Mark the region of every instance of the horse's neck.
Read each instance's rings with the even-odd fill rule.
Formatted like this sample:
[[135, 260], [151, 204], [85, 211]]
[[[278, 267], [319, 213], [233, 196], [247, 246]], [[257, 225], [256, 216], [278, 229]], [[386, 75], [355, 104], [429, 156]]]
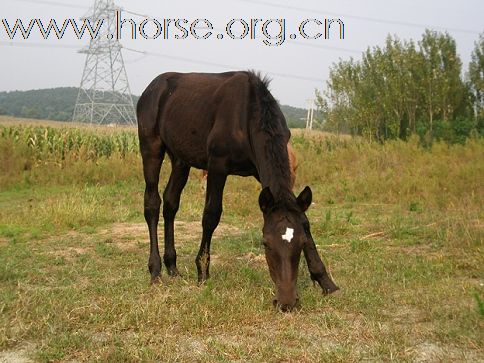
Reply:
[[269, 138], [266, 142], [267, 144], [262, 147], [255, 149], [258, 166], [260, 182], [261, 182], [262, 188], [269, 187], [274, 197], [288, 195], [292, 194], [290, 164], [286, 144], [284, 140], [275, 137]]
[[262, 188], [269, 187], [272, 193], [276, 198], [276, 200], [278, 196], [283, 197], [292, 193], [292, 189], [290, 187], [290, 182], [284, 181], [286, 180], [282, 180], [278, 177], [274, 177], [270, 176], [266, 178], [261, 178], [261, 182]]

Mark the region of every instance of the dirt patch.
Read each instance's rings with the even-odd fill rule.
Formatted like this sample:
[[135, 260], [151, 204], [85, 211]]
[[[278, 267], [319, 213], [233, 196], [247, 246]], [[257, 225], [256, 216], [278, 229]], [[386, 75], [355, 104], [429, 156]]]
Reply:
[[[106, 243], [111, 243], [123, 251], [137, 250], [146, 248], [146, 244], [149, 240], [149, 235], [146, 223], [116, 223], [99, 231], [96, 235], [102, 237]], [[200, 222], [193, 222], [175, 221], [175, 240], [177, 244], [183, 244], [183, 242], [200, 240], [202, 233], [202, 227]], [[88, 247], [64, 247], [47, 253], [57, 257], [62, 257], [68, 260], [74, 259], [92, 250]], [[229, 236], [238, 236], [242, 232], [237, 227], [221, 223], [217, 228], [213, 237]], [[81, 239], [87, 235], [77, 231], [70, 231], [65, 235], [71, 238]], [[163, 240], [163, 224], [161, 221], [158, 227], [158, 233], [161, 244]], [[0, 237], [0, 246], [8, 244], [6, 239]], [[48, 237], [51, 238], [59, 238], [57, 237]]]
[[65, 248], [47, 252], [49, 254], [58, 257], [62, 257], [68, 260], [71, 260], [76, 258], [82, 255], [87, 253], [91, 250], [87, 248], [75, 247], [67, 247]]
[[8, 244], [8, 240], [6, 238], [2, 237], [0, 237], [0, 246], [7, 246]]
[[[123, 250], [130, 250], [139, 248], [139, 242], [141, 241], [145, 242], [149, 239], [148, 229], [146, 223], [131, 224], [127, 223], [116, 223], [106, 229], [100, 231], [100, 234], [105, 236], [109, 240], [116, 244], [116, 246]], [[200, 240], [202, 233], [202, 227], [200, 222], [193, 222], [175, 221], [175, 239], [177, 244], [187, 241]], [[219, 225], [214, 233], [214, 237], [219, 237], [229, 235], [240, 235], [240, 230], [236, 227], [221, 223]], [[158, 233], [161, 240], [163, 235], [163, 224], [161, 221], [158, 227]]]
[[198, 337], [188, 336], [178, 336], [172, 338], [177, 342], [173, 349], [176, 351], [177, 361], [190, 362], [194, 361], [199, 362], [206, 361], [208, 360], [202, 358], [208, 353], [208, 348], [207, 344], [203, 340]]
[[262, 254], [258, 255], [252, 252], [250, 252], [240, 257], [237, 257], [237, 259], [242, 260], [246, 260], [250, 263], [256, 265], [264, 265], [266, 262], [265, 256]]
[[393, 323], [400, 324], [409, 324], [422, 323], [426, 321], [426, 317], [424, 312], [416, 308], [409, 306], [403, 305], [399, 305], [395, 310], [387, 311], [382, 311], [386, 318]]
[[430, 342], [425, 342], [418, 345], [414, 348], [415, 356], [415, 362], [438, 362], [442, 360], [444, 351], [440, 346], [434, 343]]
[[428, 245], [422, 244], [420, 245], [413, 245], [405, 246], [397, 245], [399, 246], [392, 245], [384, 247], [390, 251], [413, 256], [423, 256], [428, 259], [437, 260], [441, 260], [447, 257], [442, 251]]
[[112, 225], [108, 228], [101, 231], [100, 230], [100, 234], [111, 235], [114, 237], [120, 238], [128, 236], [133, 237], [143, 235], [148, 233], [147, 227], [145, 223], [132, 224], [124, 223], [117, 223]]
[[476, 351], [472, 350], [465, 350], [452, 346], [445, 346], [432, 342], [423, 342], [414, 347], [412, 350], [414, 354], [413, 362], [440, 362], [444, 361], [455, 362], [484, 362], [484, 358]]
[[0, 363], [28, 363], [35, 362], [28, 357], [34, 349], [34, 344], [25, 344], [14, 349], [0, 352]]

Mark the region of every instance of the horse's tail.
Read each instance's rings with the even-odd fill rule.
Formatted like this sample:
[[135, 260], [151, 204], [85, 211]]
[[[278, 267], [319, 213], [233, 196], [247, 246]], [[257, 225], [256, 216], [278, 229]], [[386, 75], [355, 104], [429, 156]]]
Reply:
[[153, 152], [152, 148], [156, 146], [159, 148], [163, 148], [160, 132], [160, 126], [159, 124], [166, 100], [170, 93], [168, 79], [169, 74], [165, 73], [154, 79], [142, 94], [137, 103], [137, 110], [138, 130], [141, 152]]

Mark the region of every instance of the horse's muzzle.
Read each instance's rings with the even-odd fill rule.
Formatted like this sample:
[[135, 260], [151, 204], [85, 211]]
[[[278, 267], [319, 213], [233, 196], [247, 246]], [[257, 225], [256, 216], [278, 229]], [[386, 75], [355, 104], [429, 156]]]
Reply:
[[301, 308], [301, 305], [298, 297], [293, 303], [281, 303], [276, 299], [273, 300], [273, 306], [283, 312], [290, 312]]

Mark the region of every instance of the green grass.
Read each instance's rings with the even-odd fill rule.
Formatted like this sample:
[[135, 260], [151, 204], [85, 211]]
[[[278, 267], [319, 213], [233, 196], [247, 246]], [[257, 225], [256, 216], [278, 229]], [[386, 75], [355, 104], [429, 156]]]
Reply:
[[[433, 149], [420, 149], [416, 143], [367, 144], [358, 140], [296, 135], [294, 142], [299, 162], [297, 191], [307, 184], [313, 188], [314, 202], [308, 212], [314, 238], [325, 261], [342, 291], [326, 298], [311, 282], [305, 263], [301, 263], [298, 283], [303, 309], [286, 315], [272, 308], [273, 288], [260, 244], [262, 220], [256, 201], [260, 187], [252, 178], [229, 178], [224, 196], [224, 217], [212, 244], [211, 280], [198, 287], [194, 261], [198, 248], [204, 196], [198, 172], [192, 172], [184, 193], [176, 227], [178, 266], [183, 276], [171, 279], [164, 272], [161, 285], [150, 286], [147, 270], [148, 240], [142, 213], [143, 187], [139, 157], [136, 151], [85, 158], [67, 153], [62, 161], [45, 149], [39, 150], [5, 137], [0, 139], [0, 168], [5, 172], [0, 178], [0, 360], [8, 354], [40, 361], [167, 361], [348, 362], [365, 360], [386, 361], [480, 361], [484, 355], [484, 324], [483, 315], [484, 281], [482, 239], [483, 166], [484, 146], [481, 140], [471, 140], [464, 146], [434, 145]], [[169, 164], [163, 165], [161, 189], [168, 178]]]

